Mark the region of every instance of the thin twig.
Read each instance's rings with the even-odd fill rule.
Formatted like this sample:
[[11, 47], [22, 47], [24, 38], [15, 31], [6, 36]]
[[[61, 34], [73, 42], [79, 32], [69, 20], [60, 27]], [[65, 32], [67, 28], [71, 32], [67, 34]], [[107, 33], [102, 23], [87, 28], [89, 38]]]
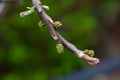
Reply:
[[76, 54], [77, 56], [83, 59], [88, 62], [88, 64], [94, 65], [98, 63], [99, 63], [99, 59], [91, 57], [90, 57], [84, 53], [86, 52], [78, 49], [72, 44], [66, 40], [60, 35], [58, 31], [55, 30], [53, 23], [53, 21], [50, 16], [47, 15], [44, 10], [40, 1], [41, 0], [32, 0], [33, 4], [33, 6], [34, 6], [36, 11], [38, 12], [39, 16], [46, 25], [48, 26], [50, 33], [54, 40], [55, 40], [59, 43], [63, 44], [64, 46], [65, 47], [69, 50]]

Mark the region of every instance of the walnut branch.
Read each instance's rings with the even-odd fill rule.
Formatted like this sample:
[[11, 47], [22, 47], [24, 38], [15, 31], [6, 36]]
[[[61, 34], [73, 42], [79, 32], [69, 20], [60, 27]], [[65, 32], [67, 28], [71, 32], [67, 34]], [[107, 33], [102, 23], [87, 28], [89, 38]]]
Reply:
[[58, 31], [56, 31], [55, 27], [54, 29], [53, 21], [50, 17], [50, 16], [47, 15], [44, 10], [40, 1], [41, 0], [32, 0], [33, 4], [33, 5], [35, 8], [35, 9], [39, 15], [39, 16], [46, 25], [48, 26], [50, 33], [54, 40], [55, 40], [59, 43], [63, 44], [64, 48], [65, 46], [66, 48], [74, 53], [79, 57], [83, 59], [87, 62], [88, 62], [88, 64], [94, 65], [98, 63], [99, 63], [99, 59], [91, 57], [85, 54], [85, 51], [82, 51], [78, 49], [72, 44], [66, 40], [60, 35]]

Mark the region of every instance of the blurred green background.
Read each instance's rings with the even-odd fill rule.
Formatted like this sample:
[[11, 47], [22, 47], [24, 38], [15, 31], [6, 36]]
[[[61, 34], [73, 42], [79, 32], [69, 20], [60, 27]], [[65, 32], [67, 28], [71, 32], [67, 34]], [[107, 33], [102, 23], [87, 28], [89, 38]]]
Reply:
[[[26, 7], [31, 6], [32, 6], [32, 4], [31, 0], [16, 0], [6, 1], [2, 0], [4, 1], [0, 1], [0, 80], [47, 80], [54, 77], [59, 76], [65, 75], [84, 68], [89, 67], [89, 65], [85, 64], [87, 63], [73, 54], [74, 53], [69, 52], [66, 48], [63, 54], [58, 54], [56, 50], [56, 42], [52, 39], [50, 35], [47, 27], [43, 27], [42, 29], [38, 27], [38, 23], [40, 20], [37, 13], [36, 12], [22, 19], [19, 15], [20, 12], [27, 10]], [[87, 49], [92, 49], [95, 51], [96, 57], [100, 58], [102, 60], [112, 57], [115, 57], [119, 55], [120, 51], [120, 17], [120, 7], [119, 0], [41, 0], [42, 4], [46, 5], [50, 7], [50, 11], [45, 11], [51, 16], [54, 21], [58, 20], [62, 22], [63, 26], [59, 29], [58, 30], [67, 40], [74, 44], [80, 49], [82, 50]]]

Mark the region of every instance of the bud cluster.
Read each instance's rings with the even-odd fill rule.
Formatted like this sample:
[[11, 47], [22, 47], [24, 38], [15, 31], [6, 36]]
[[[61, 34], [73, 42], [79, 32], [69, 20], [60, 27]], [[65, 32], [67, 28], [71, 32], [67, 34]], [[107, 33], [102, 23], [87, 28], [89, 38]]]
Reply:
[[59, 53], [63, 53], [64, 51], [64, 46], [60, 43], [59, 42], [56, 46], [56, 48], [58, 52]]
[[93, 57], [95, 54], [93, 50], [90, 50], [86, 49], [85, 52], [88, 56]]
[[63, 25], [62, 24], [62, 23], [58, 21], [56, 21], [53, 23], [54, 27], [58, 28]]

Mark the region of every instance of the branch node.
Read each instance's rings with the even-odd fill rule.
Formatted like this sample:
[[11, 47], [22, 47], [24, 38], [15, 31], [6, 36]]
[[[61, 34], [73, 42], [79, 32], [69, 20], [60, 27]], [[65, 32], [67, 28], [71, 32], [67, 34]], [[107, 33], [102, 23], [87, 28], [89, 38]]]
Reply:
[[84, 51], [77, 50], [79, 51], [77, 51], [78, 57], [82, 58], [85, 54], [84, 55]]
[[56, 34], [51, 32], [51, 36], [52, 36], [54, 40], [58, 41], [58, 38]]

